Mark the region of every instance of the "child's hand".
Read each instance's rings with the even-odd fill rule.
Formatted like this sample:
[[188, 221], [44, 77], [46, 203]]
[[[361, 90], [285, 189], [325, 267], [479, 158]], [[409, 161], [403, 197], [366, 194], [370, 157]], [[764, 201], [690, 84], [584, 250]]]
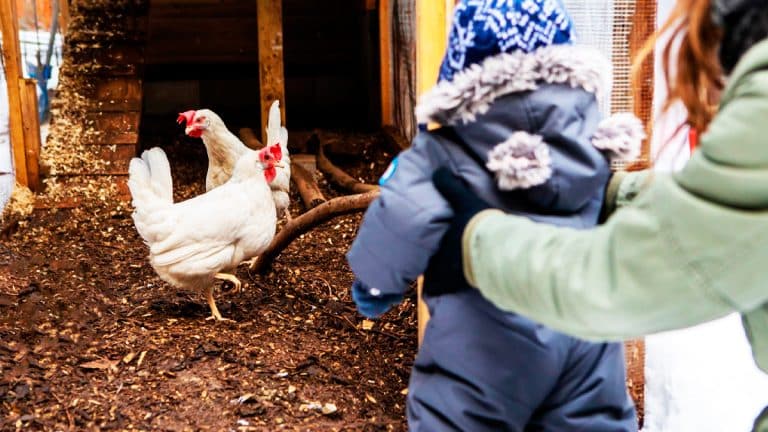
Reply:
[[403, 294], [383, 294], [373, 295], [377, 292], [371, 293], [372, 290], [356, 278], [352, 286], [351, 291], [352, 297], [355, 302], [359, 312], [367, 318], [376, 318], [382, 315], [386, 312], [393, 306], [401, 302], [403, 298]]

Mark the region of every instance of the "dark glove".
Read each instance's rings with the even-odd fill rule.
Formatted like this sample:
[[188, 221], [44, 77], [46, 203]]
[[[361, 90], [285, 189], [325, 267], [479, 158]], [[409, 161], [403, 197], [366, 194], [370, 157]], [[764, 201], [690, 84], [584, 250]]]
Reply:
[[394, 305], [400, 303], [403, 299], [403, 294], [383, 294], [375, 295], [371, 293], [372, 290], [356, 278], [352, 285], [351, 292], [352, 297], [355, 302], [359, 312], [367, 318], [376, 318], [382, 315], [386, 312]]
[[463, 269], [462, 238], [465, 229], [470, 220], [478, 213], [492, 207], [474, 193], [463, 180], [456, 176], [447, 167], [440, 167], [432, 176], [434, 185], [453, 208], [454, 216], [436, 254], [432, 256], [425, 274], [424, 293], [430, 296], [435, 296], [472, 289], [465, 277]]

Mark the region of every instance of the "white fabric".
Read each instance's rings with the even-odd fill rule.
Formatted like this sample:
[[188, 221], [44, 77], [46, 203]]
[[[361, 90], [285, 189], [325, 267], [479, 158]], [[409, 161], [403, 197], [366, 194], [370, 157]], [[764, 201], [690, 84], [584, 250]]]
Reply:
[[[752, 358], [751, 351], [737, 314], [722, 319], [687, 329], [646, 337], [645, 392], [645, 419], [643, 432], [749, 432], [755, 418], [768, 403], [768, 376], [757, 369]], [[674, 136], [676, 129], [685, 118], [685, 108], [676, 105], [672, 110], [655, 121], [652, 145], [656, 157], [655, 168], [661, 171], [681, 169], [689, 157], [687, 127]], [[655, 101], [656, 108], [664, 100], [666, 91], [657, 58]], [[675, 0], [660, 0], [658, 6], [659, 24], [667, 16]]]

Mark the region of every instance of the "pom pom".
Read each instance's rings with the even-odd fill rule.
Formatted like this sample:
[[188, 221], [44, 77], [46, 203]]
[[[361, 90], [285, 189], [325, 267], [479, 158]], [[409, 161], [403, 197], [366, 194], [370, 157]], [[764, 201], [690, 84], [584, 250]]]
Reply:
[[601, 121], [592, 139], [592, 144], [600, 150], [606, 153], [611, 161], [630, 161], [635, 159], [640, 155], [642, 140], [646, 138], [646, 135], [643, 124], [637, 117], [629, 113], [620, 113], [611, 116]]
[[486, 167], [495, 174], [499, 189], [505, 191], [520, 189], [525, 189], [545, 183], [552, 176], [551, 161], [549, 148], [541, 136], [520, 131], [512, 134], [509, 139], [495, 146], [488, 154], [489, 158]]

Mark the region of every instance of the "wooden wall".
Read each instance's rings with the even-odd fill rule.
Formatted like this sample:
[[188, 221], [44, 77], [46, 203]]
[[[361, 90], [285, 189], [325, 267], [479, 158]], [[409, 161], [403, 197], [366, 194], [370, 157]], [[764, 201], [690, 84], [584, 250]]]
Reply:
[[[219, 111], [229, 119], [260, 130], [258, 64], [257, 7], [255, 0], [151, 0], [146, 65], [147, 97], [145, 101], [146, 113], [153, 114], [191, 108], [196, 103]], [[283, 0], [283, 54], [285, 73], [287, 124], [294, 129], [308, 129], [316, 127], [366, 129], [379, 127], [378, 36], [376, 2], [368, 0], [329, 0], [323, 1]]]

